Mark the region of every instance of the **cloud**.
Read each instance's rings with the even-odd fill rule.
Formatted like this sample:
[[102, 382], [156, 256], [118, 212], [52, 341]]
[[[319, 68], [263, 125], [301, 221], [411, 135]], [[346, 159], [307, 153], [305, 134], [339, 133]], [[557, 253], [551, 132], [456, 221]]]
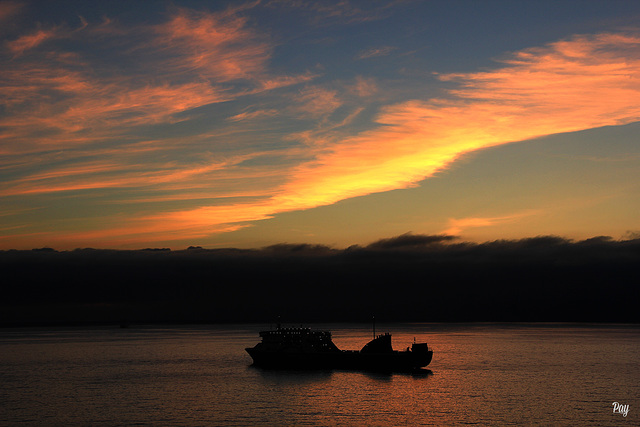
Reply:
[[396, 48], [392, 46], [381, 46], [377, 47], [370, 48], [359, 53], [355, 58], [360, 60], [367, 59], [375, 57], [387, 56], [391, 54]]
[[[246, 18], [237, 13], [253, 5], [248, 4], [214, 13], [175, 8], [164, 23], [152, 25], [124, 26], [107, 18], [97, 25], [81, 18], [80, 28], [70, 29], [63, 26], [37, 30], [5, 43], [3, 68], [0, 72], [0, 107], [4, 108], [0, 121], [0, 154], [5, 156], [1, 168], [12, 168], [18, 177], [3, 180], [0, 190], [1, 195], [27, 195], [109, 188], [142, 188], [162, 184], [163, 189], [182, 182], [185, 189], [191, 186], [206, 186], [220, 169], [237, 164], [220, 158], [248, 158], [246, 152], [222, 154], [209, 165], [201, 165], [209, 155], [211, 141], [232, 134], [233, 129], [217, 134], [201, 129], [179, 137], [149, 138], [147, 134], [152, 126], [174, 124], [194, 118], [193, 109], [313, 80], [318, 75], [307, 72], [300, 75], [273, 75], [266, 68], [273, 47], [268, 39], [251, 28]], [[193, 147], [206, 146], [195, 167], [188, 164], [168, 166], [148, 155], [173, 152], [186, 145]], [[275, 108], [237, 114], [231, 121], [276, 115]], [[120, 166], [109, 171], [99, 168], [91, 158], [104, 158], [106, 163]], [[237, 194], [235, 187], [226, 185], [220, 193], [224, 198], [229, 190]], [[108, 53], [105, 60], [86, 51], [103, 51]], [[46, 174], [29, 174], [36, 167], [47, 170]], [[239, 177], [235, 171], [229, 171], [228, 177]], [[63, 37], [73, 43], [58, 43]], [[38, 54], [27, 55], [30, 50]]]
[[[247, 26], [247, 18], [237, 15], [235, 8], [216, 13], [200, 12], [182, 8], [177, 10], [166, 22], [159, 24], [124, 27], [107, 19], [99, 25], [92, 25], [83, 20], [83, 25], [75, 30], [41, 29], [6, 43], [8, 53], [13, 55], [0, 74], [0, 103], [6, 107], [6, 113], [0, 121], [0, 126], [12, 137], [0, 139], [0, 152], [7, 154], [32, 152], [51, 147], [62, 148], [134, 135], [137, 127], [163, 123], [173, 123], [186, 118], [178, 115], [202, 106], [231, 100], [247, 92], [247, 84], [253, 86], [252, 93], [263, 91], [311, 80], [315, 76], [308, 73], [298, 76], [270, 76], [266, 69], [272, 48], [269, 42]], [[87, 56], [85, 49], [110, 51], [114, 46], [118, 46], [116, 57], [103, 64], [99, 57]], [[75, 44], [62, 47], [54, 43], [42, 44], [62, 37], [70, 39]], [[38, 47], [38, 56], [23, 55], [26, 51]], [[113, 64], [126, 64], [115, 70]], [[77, 46], [76, 50], [68, 50], [71, 46]]]
[[318, 75], [310, 72], [305, 73], [300, 75], [292, 76], [274, 76], [264, 77], [260, 79], [260, 83], [261, 87], [257, 91], [266, 91], [308, 82], [318, 77]]
[[269, 109], [265, 110], [246, 111], [230, 117], [226, 120], [235, 122], [265, 117], [271, 117], [277, 115], [278, 111], [274, 109]]
[[[249, 26], [246, 18], [230, 10], [214, 13], [178, 9], [165, 23], [129, 29], [108, 21], [68, 33], [76, 43], [102, 47], [124, 44], [126, 48], [118, 51], [131, 66], [117, 72], [92, 57], [83, 57], [83, 50], [67, 51], [56, 45], [56, 38], [35, 37], [14, 50], [24, 54], [8, 59], [0, 75], [0, 102], [4, 108], [0, 152], [26, 165], [32, 160], [56, 165], [40, 175], [27, 173], [3, 183], [1, 194], [35, 194], [97, 188], [139, 188], [157, 185], [174, 191], [209, 188], [210, 195], [223, 197], [227, 193], [263, 194], [240, 203], [234, 201], [131, 216], [127, 225], [73, 235], [73, 240], [100, 238], [110, 242], [133, 241], [136, 236], [165, 241], [190, 236], [203, 236], [239, 228], [283, 212], [313, 208], [364, 195], [414, 186], [472, 151], [558, 133], [633, 122], [640, 119], [640, 36], [634, 32], [585, 35], [514, 53], [503, 59], [498, 67], [488, 71], [439, 75], [440, 79], [454, 85], [446, 99], [408, 100], [381, 108], [369, 129], [356, 134], [337, 131], [353, 121], [363, 109], [346, 104], [348, 97], [326, 85], [308, 85], [295, 93], [283, 96], [296, 104], [278, 111], [316, 123], [312, 130], [289, 129], [279, 142], [303, 141], [304, 147], [287, 147], [277, 153], [290, 161], [285, 168], [279, 165], [242, 168], [241, 161], [204, 161], [189, 167], [190, 158], [172, 165], [162, 160], [146, 160], [144, 171], [136, 168], [135, 155], [160, 151], [169, 158], [181, 147], [196, 146], [200, 153], [211, 153], [224, 143], [225, 155], [233, 159], [256, 159], [267, 154], [261, 139], [246, 144], [230, 137], [242, 128], [195, 132], [181, 137], [142, 137], [147, 126], [176, 123], [189, 119], [197, 108], [308, 81], [316, 76], [307, 72], [298, 76], [272, 76], [266, 67], [274, 46]], [[494, 224], [508, 217], [453, 219], [448, 230]], [[375, 81], [359, 76], [350, 92], [366, 98], [378, 89]], [[270, 116], [277, 108], [242, 111], [227, 119], [226, 123]], [[64, 166], [73, 157], [117, 156], [68, 168]], [[330, 123], [328, 117], [348, 106], [351, 112], [341, 123]], [[38, 50], [40, 61], [27, 54], [29, 47]], [[123, 169], [101, 170], [115, 164]], [[154, 199], [147, 193], [139, 199]]]
[[432, 247], [436, 245], [449, 242], [456, 239], [454, 236], [442, 234], [443, 235], [418, 235], [407, 233], [402, 235], [390, 238], [381, 239], [366, 246], [366, 249], [386, 250], [395, 249], [413, 249], [413, 250], [425, 247]]
[[171, 69], [187, 72], [196, 70], [207, 78], [212, 78], [220, 82], [252, 78], [264, 72], [266, 62], [270, 56], [271, 46], [261, 37], [247, 26], [247, 18], [229, 12], [216, 14], [199, 12], [187, 9], [179, 9], [177, 13], [166, 23], [156, 27], [157, 37], [154, 42], [181, 53], [170, 63]]
[[640, 109], [634, 101], [639, 90], [640, 36], [636, 34], [601, 34], [593, 36], [576, 36], [570, 39], [554, 43], [542, 48], [535, 48], [518, 52], [503, 61], [507, 66], [501, 70], [468, 74], [453, 74], [441, 76], [441, 80], [458, 82], [462, 87], [451, 93], [470, 102], [496, 103], [512, 110], [512, 114], [502, 113], [501, 117], [507, 124], [522, 117], [533, 117], [536, 122], [536, 130], [542, 133], [551, 132], [556, 127], [560, 133], [578, 129], [608, 125], [624, 124], [640, 119]]
[[355, 83], [349, 90], [355, 94], [360, 97], [367, 97], [372, 95], [378, 92], [378, 87], [374, 78], [366, 78], [362, 76], [356, 76]]
[[[136, 322], [215, 321], [265, 321], [276, 312], [293, 321], [338, 321], [367, 319], [373, 313], [387, 321], [545, 321], [638, 322], [637, 266], [640, 260], [640, 240], [616, 241], [602, 237], [576, 242], [553, 236], [479, 243], [439, 243], [438, 236], [411, 235], [417, 245], [396, 245], [392, 242], [409, 242], [406, 236], [390, 237], [382, 247], [352, 247], [342, 250], [308, 243], [274, 245], [261, 249], [126, 250], [122, 251], [89, 249], [60, 251], [40, 246], [36, 250], [0, 251], [0, 262], [7, 277], [21, 277], [20, 286], [5, 286], [0, 304], [0, 323], [19, 322], [102, 321], [121, 322], [124, 317]], [[87, 307], [106, 307], [110, 309], [96, 312]], [[241, 310], [229, 301], [242, 301]], [[221, 285], [212, 288], [211, 280]]]
[[[55, 167], [48, 171], [31, 174], [0, 186], [0, 196], [28, 195], [67, 192], [81, 190], [115, 188], [141, 188], [158, 186], [165, 190], [170, 190], [178, 184], [182, 190], [188, 190], [190, 186], [189, 182], [196, 181], [195, 188], [204, 188], [216, 179], [216, 173], [223, 171], [228, 177], [234, 175], [229, 169], [236, 165], [253, 157], [253, 155], [240, 155], [220, 160], [201, 161], [194, 164], [165, 163], [127, 164], [123, 161], [118, 162], [88, 161], [65, 167]], [[219, 196], [224, 197], [226, 192], [221, 192]]]
[[[0, 150], [6, 154], [17, 154], [55, 147], [61, 149], [115, 138], [126, 134], [139, 126], [179, 121], [174, 115], [204, 105], [227, 100], [231, 97], [206, 83], [198, 82], [175, 85], [165, 84], [140, 87], [131, 82], [124, 81], [104, 82], [85, 77], [78, 73], [70, 73], [63, 76], [52, 70], [45, 70], [30, 82], [30, 87], [16, 94], [9, 93], [7, 103], [13, 103], [13, 114], [1, 120], [0, 125], [12, 132], [13, 137], [0, 146]], [[55, 100], [41, 96], [48, 90], [58, 94]], [[26, 71], [26, 75], [37, 74]]]
[[472, 228], [493, 226], [507, 222], [511, 222], [519, 220], [521, 218], [537, 214], [536, 210], [520, 213], [511, 215], [498, 217], [474, 217], [455, 219], [449, 219], [449, 228], [443, 232], [444, 234], [459, 235], [467, 228]]
[[364, 109], [364, 107], [360, 107], [350, 112], [340, 121], [330, 121], [325, 117], [312, 129], [307, 130], [290, 134], [286, 136], [286, 140], [298, 141], [310, 147], [320, 147], [324, 145], [330, 144], [342, 139], [345, 133], [343, 128], [348, 127], [360, 114]]
[[[640, 79], [639, 37], [635, 35], [602, 34], [593, 36], [580, 36], [544, 47], [517, 52], [504, 61], [505, 65], [492, 71], [466, 74], [444, 75], [440, 79], [458, 82], [463, 87], [452, 91], [453, 99], [413, 100], [383, 108], [376, 120], [378, 127], [350, 137], [346, 137], [320, 147], [313, 160], [299, 165], [288, 172], [289, 179], [277, 189], [275, 195], [259, 204], [241, 204], [203, 208], [183, 213], [185, 217], [193, 215], [204, 225], [265, 219], [277, 213], [312, 208], [367, 194], [414, 186], [420, 181], [446, 168], [463, 154], [480, 149], [552, 134], [633, 122], [640, 118]], [[299, 100], [308, 102], [306, 110], [318, 114], [325, 114], [338, 107], [335, 93], [314, 89], [301, 96]], [[485, 225], [509, 218], [457, 219], [454, 227]]]
[[312, 117], [320, 117], [329, 115], [342, 105], [342, 101], [340, 100], [336, 91], [316, 86], [309, 86], [300, 91], [294, 98], [294, 101], [298, 104], [294, 109], [299, 113]]
[[5, 43], [10, 52], [15, 56], [21, 55], [26, 51], [34, 48], [46, 41], [58, 37], [58, 33], [55, 29], [47, 30], [41, 29], [29, 35], [22, 36], [18, 39]]
[[281, 243], [279, 244], [271, 245], [262, 249], [263, 252], [270, 255], [281, 255], [292, 254], [309, 256], [328, 255], [336, 252], [336, 250], [324, 245], [306, 244], [308, 243], [295, 244]]
[[[301, 165], [292, 172], [290, 180], [282, 188], [282, 206], [296, 205], [301, 209], [334, 203], [347, 198], [412, 186], [448, 166], [463, 154], [480, 149], [562, 132], [569, 132], [603, 126], [629, 123], [640, 119], [640, 60], [639, 55], [640, 36], [597, 35], [577, 37], [562, 43], [516, 53], [506, 66], [492, 71], [472, 74], [442, 76], [442, 80], [457, 80], [464, 88], [452, 91], [456, 98], [425, 101], [409, 101], [383, 108], [376, 120], [378, 127], [355, 136], [345, 138], [319, 152], [314, 161]], [[583, 56], [567, 56], [566, 51], [589, 52]]]
[[[453, 91], [457, 98], [425, 101], [409, 101], [384, 108], [376, 119], [380, 127], [318, 147], [314, 160], [299, 165], [288, 172], [288, 181], [273, 190], [272, 196], [259, 202], [205, 207], [192, 210], [158, 215], [167, 224], [174, 224], [175, 228], [199, 226], [204, 230], [266, 219], [280, 212], [307, 209], [362, 195], [414, 186], [420, 181], [447, 167], [464, 153], [484, 148], [556, 133], [574, 131], [601, 126], [628, 123], [640, 118], [640, 92], [638, 46], [640, 38], [633, 36], [608, 35], [582, 36], [541, 48], [515, 53], [504, 67], [489, 72], [441, 76], [443, 80], [457, 80], [464, 88]], [[340, 105], [335, 92], [314, 87], [305, 89], [298, 97], [302, 110], [315, 115], [328, 114]], [[472, 218], [453, 220], [450, 232], [473, 226], [486, 226], [512, 217]]]

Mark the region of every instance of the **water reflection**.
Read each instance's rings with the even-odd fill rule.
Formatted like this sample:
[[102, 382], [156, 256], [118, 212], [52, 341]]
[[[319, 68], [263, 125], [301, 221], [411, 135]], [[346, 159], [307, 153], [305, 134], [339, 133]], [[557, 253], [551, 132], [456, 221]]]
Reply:
[[246, 368], [257, 373], [262, 379], [269, 380], [277, 380], [279, 381], [286, 380], [292, 383], [301, 383], [319, 381], [326, 381], [332, 378], [333, 372], [332, 370], [291, 369], [277, 369], [261, 367], [254, 365], [250, 365]]
[[426, 378], [433, 375], [433, 371], [429, 369], [418, 369], [420, 370], [415, 370], [409, 373], [414, 378]]
[[417, 369], [405, 371], [389, 371], [345, 369], [306, 369], [302, 368], [294, 369], [287, 369], [263, 367], [252, 364], [247, 366], [248, 370], [258, 373], [264, 379], [289, 379], [293, 382], [301, 382], [321, 381], [331, 379], [332, 375], [336, 372], [356, 374], [361, 374], [371, 379], [382, 381], [390, 381], [394, 376], [401, 377], [410, 377], [416, 379], [425, 379], [433, 375], [433, 371], [429, 369]]

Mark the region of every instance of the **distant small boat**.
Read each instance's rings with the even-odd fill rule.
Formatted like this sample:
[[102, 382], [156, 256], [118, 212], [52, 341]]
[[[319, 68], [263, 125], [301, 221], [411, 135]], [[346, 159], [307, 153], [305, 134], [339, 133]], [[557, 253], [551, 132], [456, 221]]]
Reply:
[[408, 371], [426, 367], [432, 361], [433, 353], [426, 343], [413, 343], [411, 347], [401, 351], [393, 350], [391, 342], [391, 334], [387, 333], [376, 336], [360, 350], [341, 350], [333, 343], [330, 331], [312, 330], [308, 328], [282, 328], [279, 324], [275, 330], [263, 331], [259, 333], [262, 341], [253, 347], [245, 349], [253, 359], [254, 365], [262, 367], [292, 369], [344, 369], [382, 371]]

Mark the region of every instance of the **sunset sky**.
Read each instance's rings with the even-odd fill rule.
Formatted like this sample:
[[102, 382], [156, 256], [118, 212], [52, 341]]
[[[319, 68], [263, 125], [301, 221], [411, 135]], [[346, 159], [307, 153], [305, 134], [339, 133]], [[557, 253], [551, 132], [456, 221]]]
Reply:
[[233, 247], [260, 247], [282, 242], [303, 242], [345, 247], [405, 233], [455, 235], [469, 242], [551, 235], [580, 239], [603, 235], [624, 239], [640, 236], [640, 1], [488, 1], [148, 1], [15, 1], [0, 1], [0, 249], [56, 248]]

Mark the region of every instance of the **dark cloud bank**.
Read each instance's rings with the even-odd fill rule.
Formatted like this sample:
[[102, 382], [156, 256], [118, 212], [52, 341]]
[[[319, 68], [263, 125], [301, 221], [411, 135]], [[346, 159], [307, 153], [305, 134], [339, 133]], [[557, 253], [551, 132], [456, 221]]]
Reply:
[[640, 278], [640, 239], [617, 241], [604, 237], [575, 242], [556, 237], [545, 237], [478, 244], [459, 242], [451, 236], [405, 235], [381, 240], [365, 247], [356, 246], [341, 250], [310, 244], [282, 244], [255, 250], [190, 248], [178, 251], [155, 249], [132, 251], [82, 249], [60, 252], [46, 248], [29, 251], [0, 251], [1, 285], [0, 326], [46, 324], [184, 322], [269, 322], [279, 316], [286, 322], [368, 321], [373, 314], [382, 321], [515, 321], [640, 322]]

